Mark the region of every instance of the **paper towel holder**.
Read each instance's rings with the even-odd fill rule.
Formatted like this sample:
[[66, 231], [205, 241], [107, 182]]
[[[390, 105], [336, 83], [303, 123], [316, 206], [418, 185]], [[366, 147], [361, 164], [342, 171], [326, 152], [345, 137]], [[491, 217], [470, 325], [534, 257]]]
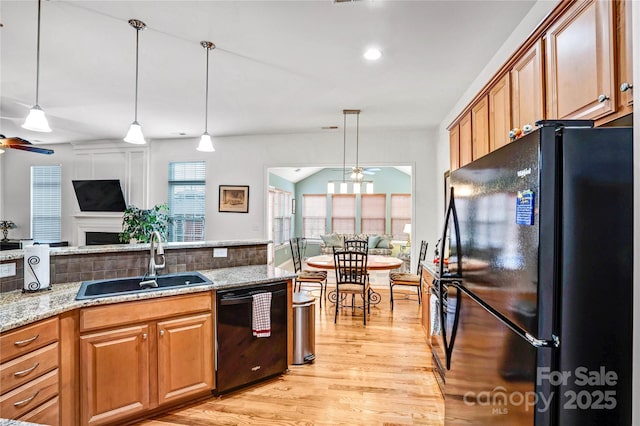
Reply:
[[[23, 249], [24, 253], [24, 283], [22, 291], [24, 293], [31, 293], [48, 290], [52, 289], [50, 284], [49, 257], [49, 246], [45, 244], [34, 243], [32, 246], [28, 246]], [[36, 270], [42, 261], [41, 256], [36, 254], [30, 255], [27, 253], [31, 250], [30, 247], [41, 246], [46, 247], [46, 268], [44, 271], [40, 270]]]

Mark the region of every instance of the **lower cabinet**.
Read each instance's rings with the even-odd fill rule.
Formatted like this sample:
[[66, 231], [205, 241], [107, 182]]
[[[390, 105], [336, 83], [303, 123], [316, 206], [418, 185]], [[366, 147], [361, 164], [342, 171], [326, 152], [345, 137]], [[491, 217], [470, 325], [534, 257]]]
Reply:
[[[81, 424], [92, 425], [115, 424], [134, 417], [138, 417], [151, 410], [199, 395], [205, 395], [213, 389], [213, 327], [211, 293], [204, 296], [182, 296], [154, 302], [154, 309], [149, 309], [149, 301], [136, 302], [87, 309], [81, 312], [80, 356]], [[141, 322], [114, 327], [118, 317], [125, 318], [137, 317]], [[99, 330], [82, 331], [83, 324]], [[205, 312], [191, 313], [190, 310], [201, 310], [208, 307]], [[101, 330], [101, 321], [110, 328]], [[167, 304], [164, 308], [157, 304]]]

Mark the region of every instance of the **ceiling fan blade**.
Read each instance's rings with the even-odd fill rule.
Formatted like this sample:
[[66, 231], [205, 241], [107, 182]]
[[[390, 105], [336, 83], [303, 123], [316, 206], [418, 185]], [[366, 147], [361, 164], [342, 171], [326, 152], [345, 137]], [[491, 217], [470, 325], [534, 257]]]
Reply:
[[32, 143], [19, 137], [15, 137], [7, 138], [3, 135], [0, 135], [0, 147], [16, 149], [31, 152], [48, 155], [54, 154], [54, 151], [50, 149], [42, 148], [34, 146]]

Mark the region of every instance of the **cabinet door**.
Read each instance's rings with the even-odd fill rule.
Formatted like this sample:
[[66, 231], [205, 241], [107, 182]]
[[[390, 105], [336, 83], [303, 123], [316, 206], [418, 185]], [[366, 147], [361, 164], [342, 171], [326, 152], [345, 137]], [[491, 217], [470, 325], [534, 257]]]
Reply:
[[633, 101], [633, 56], [632, 21], [632, 0], [616, 0], [616, 8], [617, 26], [616, 30], [618, 38], [618, 42], [617, 46], [618, 50], [618, 88], [620, 92], [619, 105], [622, 113], [629, 113], [633, 111], [632, 107]]
[[213, 387], [213, 328], [212, 315], [209, 313], [159, 322], [157, 326], [158, 356], [158, 401], [159, 405], [190, 395], [210, 391]]
[[457, 169], [460, 165], [460, 128], [458, 124], [451, 129], [449, 134], [450, 144], [450, 170], [452, 171]]
[[128, 416], [145, 412], [149, 407], [149, 344], [150, 334], [148, 325], [140, 325], [80, 336], [81, 384], [81, 410], [82, 424], [96, 425], [110, 423]]
[[577, 3], [554, 25], [550, 28], [546, 36], [547, 60], [546, 66], [547, 88], [547, 119], [596, 119], [615, 111], [617, 91], [615, 87], [612, 12], [611, 2], [604, 0], [586, 0]]
[[428, 278], [430, 275], [423, 269], [421, 280], [422, 292], [422, 321], [421, 321], [423, 330], [427, 344], [431, 349], [430, 322], [431, 324], [430, 313], [430, 302], [431, 298], [430, 285]]
[[488, 97], [486, 96], [474, 105], [471, 110], [472, 118], [472, 159], [475, 160], [489, 153], [489, 118]]
[[461, 167], [471, 162], [473, 158], [472, 157], [472, 127], [471, 112], [469, 112], [460, 120], [459, 127], [459, 166]]
[[535, 122], [545, 118], [543, 103], [543, 93], [542, 40], [538, 40], [514, 65], [510, 73], [512, 102], [512, 126], [521, 129], [528, 124], [535, 127]]
[[493, 151], [509, 142], [509, 132], [511, 128], [511, 111], [510, 88], [509, 75], [506, 74], [489, 90], [489, 150]]

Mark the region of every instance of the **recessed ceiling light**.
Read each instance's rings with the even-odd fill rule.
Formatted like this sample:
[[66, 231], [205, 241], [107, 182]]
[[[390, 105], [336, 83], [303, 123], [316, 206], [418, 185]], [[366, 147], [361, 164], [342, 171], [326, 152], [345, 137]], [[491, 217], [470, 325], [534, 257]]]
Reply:
[[364, 58], [368, 60], [373, 61], [380, 59], [383, 53], [379, 50], [381, 49], [374, 48], [370, 48], [363, 54]]

